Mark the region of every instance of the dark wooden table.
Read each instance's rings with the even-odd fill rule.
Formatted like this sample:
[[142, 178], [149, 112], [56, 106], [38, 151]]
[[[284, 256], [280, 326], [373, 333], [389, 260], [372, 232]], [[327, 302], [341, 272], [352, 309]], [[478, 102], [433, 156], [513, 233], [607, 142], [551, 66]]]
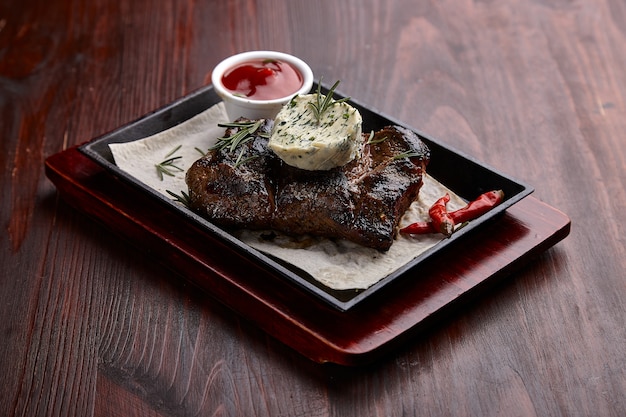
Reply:
[[[345, 415], [493, 415], [540, 416], [583, 415], [621, 416], [626, 414], [626, 264], [624, 213], [626, 206], [626, 3], [620, 0], [459, 2], [389, 0], [303, 1], [90, 1], [10, 0], [0, 4], [0, 182], [1, 186], [0, 291], [0, 414], [11, 416], [55, 415], [102, 416], [256, 415], [261, 416]], [[341, 79], [341, 91], [535, 187], [533, 197], [561, 210], [571, 218], [572, 234], [472, 302], [370, 365], [349, 368], [315, 364], [180, 279], [136, 247], [63, 201], [43, 171], [48, 157], [111, 130], [208, 84], [213, 66], [228, 54], [255, 49], [283, 50], [305, 59], [324, 80]]]

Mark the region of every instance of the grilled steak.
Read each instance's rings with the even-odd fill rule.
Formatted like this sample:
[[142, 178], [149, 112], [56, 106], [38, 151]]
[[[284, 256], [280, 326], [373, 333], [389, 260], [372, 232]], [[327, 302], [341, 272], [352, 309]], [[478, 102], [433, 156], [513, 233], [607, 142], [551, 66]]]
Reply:
[[[413, 132], [398, 126], [385, 127], [370, 138], [364, 135], [359, 157], [344, 166], [326, 171], [306, 171], [287, 165], [267, 148], [267, 136], [271, 130], [272, 120], [262, 124], [247, 142], [241, 144], [232, 152], [227, 148], [212, 150], [204, 157], [195, 162], [185, 175], [192, 208], [216, 224], [226, 227], [275, 230], [291, 235], [311, 235], [349, 240], [365, 246], [385, 251], [392, 245], [399, 219], [416, 198], [422, 183], [422, 175], [429, 160], [429, 149]], [[226, 136], [236, 135], [238, 128], [228, 128]]]

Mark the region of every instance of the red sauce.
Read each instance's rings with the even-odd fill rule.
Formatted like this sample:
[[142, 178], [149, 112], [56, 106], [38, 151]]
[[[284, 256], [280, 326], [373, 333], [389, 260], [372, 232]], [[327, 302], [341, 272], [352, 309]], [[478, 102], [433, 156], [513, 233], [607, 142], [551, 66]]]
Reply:
[[228, 70], [222, 77], [222, 83], [226, 89], [234, 94], [256, 100], [267, 100], [276, 99], [292, 95], [303, 85], [302, 75], [296, 69], [289, 64], [277, 60], [269, 59], [258, 59], [242, 63]]

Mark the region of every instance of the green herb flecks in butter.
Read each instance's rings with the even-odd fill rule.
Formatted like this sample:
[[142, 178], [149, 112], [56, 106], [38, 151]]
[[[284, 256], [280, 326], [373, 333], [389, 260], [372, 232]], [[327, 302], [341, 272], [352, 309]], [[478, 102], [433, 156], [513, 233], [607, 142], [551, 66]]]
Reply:
[[[345, 165], [357, 156], [362, 132], [362, 119], [360, 113], [346, 102], [332, 101], [328, 104], [322, 113], [317, 114], [314, 107], [320, 100], [317, 93], [296, 96], [288, 104], [283, 107], [276, 117], [274, 125], [269, 142], [269, 147], [284, 161], [288, 164], [306, 170], [326, 170]], [[327, 96], [322, 96], [321, 101], [325, 100]]]

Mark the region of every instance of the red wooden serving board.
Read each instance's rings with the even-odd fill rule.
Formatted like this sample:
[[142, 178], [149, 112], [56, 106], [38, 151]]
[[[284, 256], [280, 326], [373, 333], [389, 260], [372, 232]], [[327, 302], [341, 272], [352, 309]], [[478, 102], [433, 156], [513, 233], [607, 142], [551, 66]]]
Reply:
[[567, 236], [570, 230], [570, 219], [560, 211], [529, 196], [510, 208], [504, 215], [466, 236], [445, 252], [436, 254], [368, 301], [342, 312], [318, 300], [262, 265], [234, 251], [227, 245], [169, 209], [155, 204], [149, 195], [144, 195], [104, 170], [74, 147], [46, 159], [46, 173], [64, 199], [78, 209], [97, 219], [160, 261], [269, 334], [314, 361], [348, 365], [360, 365], [369, 363], [427, 327], [442, 315], [482, 292], [486, 288]]

